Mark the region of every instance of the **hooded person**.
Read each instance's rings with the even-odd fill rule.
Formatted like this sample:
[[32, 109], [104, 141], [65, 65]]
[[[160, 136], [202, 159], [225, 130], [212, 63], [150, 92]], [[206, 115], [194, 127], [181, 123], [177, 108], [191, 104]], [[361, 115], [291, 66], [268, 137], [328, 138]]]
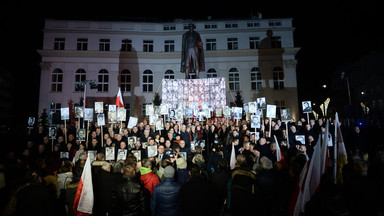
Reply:
[[177, 175], [176, 180], [177, 178], [177, 184], [178, 182], [180, 186], [184, 184], [190, 176], [190, 175], [187, 169], [187, 162], [184, 158], [180, 157], [176, 159]]

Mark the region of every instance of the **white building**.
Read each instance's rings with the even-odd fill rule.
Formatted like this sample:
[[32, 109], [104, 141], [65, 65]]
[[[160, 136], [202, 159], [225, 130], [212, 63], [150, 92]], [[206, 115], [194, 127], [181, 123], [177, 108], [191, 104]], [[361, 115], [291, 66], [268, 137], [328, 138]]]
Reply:
[[[130, 115], [135, 116], [141, 119], [143, 115], [143, 104], [152, 103], [156, 91], [161, 95], [161, 79], [166, 78], [185, 78], [185, 73], [180, 73], [182, 34], [187, 31], [190, 23], [194, 24], [203, 41], [205, 60], [205, 72], [200, 72], [200, 78], [211, 77], [224, 77], [227, 81], [227, 105], [232, 106], [236, 95], [236, 90], [240, 90], [244, 102], [255, 101], [257, 97], [266, 97], [268, 104], [276, 104], [278, 108], [290, 108], [294, 119], [298, 117], [298, 105], [295, 55], [299, 49], [294, 47], [292, 19], [288, 18], [277, 19], [210, 20], [179, 20], [163, 23], [158, 22], [96, 21], [53, 20], [49, 19], [45, 20], [43, 49], [38, 51], [42, 57], [39, 108], [39, 114], [45, 109], [52, 112], [58, 111], [60, 107], [68, 107], [68, 101], [72, 100], [75, 104], [80, 102], [84, 92], [75, 89], [75, 83], [86, 80], [96, 80], [99, 89], [91, 89], [87, 84], [86, 95], [86, 107], [93, 107], [94, 101], [102, 101], [106, 104], [114, 104], [119, 85], [123, 92], [123, 99]], [[267, 39], [267, 46], [263, 45], [268, 32], [273, 34], [273, 41]]]

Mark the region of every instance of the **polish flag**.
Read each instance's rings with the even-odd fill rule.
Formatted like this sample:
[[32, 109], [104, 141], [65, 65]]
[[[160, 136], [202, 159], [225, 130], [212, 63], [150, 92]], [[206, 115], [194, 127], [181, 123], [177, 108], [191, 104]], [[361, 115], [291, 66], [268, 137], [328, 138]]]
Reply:
[[87, 157], [86, 163], [85, 163], [79, 184], [75, 195], [73, 208], [76, 216], [80, 216], [91, 215], [94, 203], [94, 198], [93, 189], [91, 167], [90, 157]]
[[276, 153], [277, 161], [281, 162], [281, 164], [285, 167], [287, 166], [286, 161], [281, 151], [279, 144], [275, 135], [274, 136], [274, 137], [276, 145]]
[[122, 96], [120, 86], [119, 89], [116, 100], [116, 107], [124, 107], [123, 98]]

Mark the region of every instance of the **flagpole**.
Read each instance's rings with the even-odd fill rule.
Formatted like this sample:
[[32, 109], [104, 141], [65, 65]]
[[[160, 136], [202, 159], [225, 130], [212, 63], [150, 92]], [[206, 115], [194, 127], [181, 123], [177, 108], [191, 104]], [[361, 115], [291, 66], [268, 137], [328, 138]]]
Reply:
[[333, 170], [334, 184], [337, 184], [337, 168], [338, 170], [337, 163], [337, 141], [338, 137], [337, 132], [339, 125], [338, 113], [336, 112], [335, 120], [335, 124], [334, 139], [334, 157], [333, 166], [334, 164]]

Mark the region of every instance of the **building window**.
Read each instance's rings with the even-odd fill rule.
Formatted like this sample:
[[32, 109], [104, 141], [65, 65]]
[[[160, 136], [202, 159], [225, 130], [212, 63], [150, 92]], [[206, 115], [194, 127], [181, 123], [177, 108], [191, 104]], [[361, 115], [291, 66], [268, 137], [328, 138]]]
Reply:
[[129, 70], [125, 69], [121, 71], [120, 78], [120, 87], [123, 92], [130, 92], [131, 90], [131, 72]]
[[204, 27], [206, 29], [217, 29], [217, 24], [205, 24]]
[[80, 51], [86, 51], [88, 48], [88, 39], [84, 38], [78, 38], [77, 41], [77, 50]]
[[248, 22], [247, 25], [247, 27], [260, 27], [260, 23], [258, 22]]
[[[50, 109], [49, 113], [51, 118], [52, 118], [53, 121], [54, 118], [55, 115], [57, 121], [61, 120], [60, 119], [61, 109], [61, 103], [51, 103], [50, 105]], [[53, 123], [55, 122], [51, 122]]]
[[[75, 84], [77, 83], [81, 83], [85, 81], [86, 79], [86, 71], [83, 69], [78, 69], [75, 73]], [[75, 88], [75, 92], [83, 92], [84, 90], [85, 89], [79, 88]]]
[[216, 50], [216, 39], [206, 39], [206, 50]]
[[123, 39], [122, 42], [121, 47], [121, 51], [132, 51], [132, 40], [128, 39]]
[[286, 109], [286, 107], [285, 100], [277, 100], [275, 101], [276, 109], [276, 116], [277, 118], [281, 116], [281, 109]]
[[65, 38], [55, 38], [54, 41], [54, 50], [64, 50], [65, 48]]
[[60, 69], [55, 69], [52, 74], [51, 87], [51, 92], [62, 92], [63, 80], [63, 71]]
[[164, 51], [167, 52], [174, 52], [175, 45], [174, 44], [174, 40], [165, 40], [164, 45]]
[[228, 50], [237, 50], [238, 48], [238, 39], [236, 38], [228, 38], [227, 40]]
[[207, 73], [207, 78], [213, 78], [217, 77], [217, 71], [214, 69], [212, 68], [208, 70]]
[[153, 40], [144, 40], [143, 43], [143, 52], [153, 52]]
[[145, 70], [143, 76], [143, 92], [152, 92], [153, 90], [153, 75], [152, 71], [148, 70]]
[[274, 89], [279, 90], [284, 89], [284, 73], [281, 67], [275, 67], [273, 70], [273, 77], [274, 85]]
[[163, 28], [164, 31], [176, 30], [176, 26], [174, 25], [164, 25]]
[[110, 51], [110, 39], [100, 39], [99, 42], [99, 51]]
[[260, 43], [261, 41], [259, 37], [250, 37], [249, 39], [250, 49], [258, 49], [260, 47]]
[[271, 42], [271, 47], [274, 48], [280, 48], [282, 47], [281, 42], [281, 37], [279, 36], [274, 36], [272, 41]]
[[238, 26], [238, 24], [236, 23], [226, 23], [225, 26], [225, 28], [237, 28]]
[[260, 71], [258, 67], [255, 67], [251, 69], [251, 89], [254, 90], [261, 90], [262, 88], [261, 75]]
[[240, 75], [238, 69], [234, 68], [231, 68], [229, 71], [229, 82], [230, 90], [236, 91], [240, 89], [239, 87], [240, 83], [239, 76]]
[[107, 92], [108, 90], [109, 75], [107, 70], [103, 69], [99, 71], [98, 76], [98, 92]]
[[164, 79], [174, 79], [175, 77], [174, 76], [174, 72], [172, 70], [169, 70], [165, 71]]
[[282, 26], [281, 21], [269, 21], [269, 26], [281, 26], [281, 24]]

